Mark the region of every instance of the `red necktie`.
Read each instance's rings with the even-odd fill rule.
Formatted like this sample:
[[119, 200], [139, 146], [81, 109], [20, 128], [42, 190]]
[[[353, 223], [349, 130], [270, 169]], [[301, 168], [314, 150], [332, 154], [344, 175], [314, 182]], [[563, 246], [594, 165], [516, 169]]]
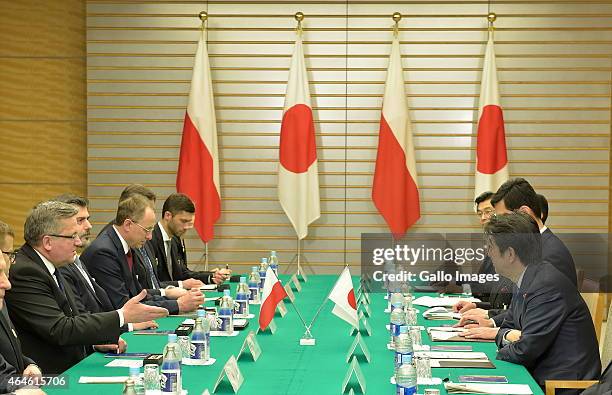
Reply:
[[131, 249], [126, 253], [126, 257], [128, 265], [130, 272], [132, 271], [133, 263], [133, 258]]

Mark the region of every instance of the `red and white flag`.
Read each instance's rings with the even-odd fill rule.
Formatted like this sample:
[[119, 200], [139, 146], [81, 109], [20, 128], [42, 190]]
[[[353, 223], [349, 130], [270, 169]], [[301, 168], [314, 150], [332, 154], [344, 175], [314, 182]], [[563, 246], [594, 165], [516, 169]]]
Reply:
[[188, 195], [194, 203], [196, 208], [195, 222], [194, 226], [203, 242], [207, 242], [214, 238], [214, 224], [219, 219], [221, 210], [217, 134], [215, 111], [209, 60], [203, 31], [197, 46], [187, 109], [184, 122], [176, 184], [177, 191]]
[[280, 203], [296, 232], [298, 239], [302, 239], [308, 235], [308, 225], [320, 217], [320, 206], [317, 157], [314, 125], [308, 81], [302, 45], [301, 33], [298, 32], [290, 68], [280, 135], [278, 178], [278, 194]]
[[378, 149], [372, 191], [372, 199], [376, 207], [385, 220], [391, 232], [397, 238], [401, 237], [420, 217], [420, 205], [412, 129], [405, 92], [399, 40], [395, 37], [392, 44], [390, 59], [388, 68], [380, 123]]
[[280, 281], [272, 269], [273, 268], [268, 267], [262, 293], [262, 299], [259, 318], [259, 325], [261, 330], [265, 330], [273, 318], [275, 313], [276, 308], [279, 302], [288, 296]]
[[475, 192], [476, 197], [482, 193], [488, 191], [494, 192], [509, 178], [508, 161], [507, 157], [503, 113], [500, 101], [494, 48], [493, 33], [489, 32], [488, 42], [486, 47], [482, 77], [479, 107], [479, 117], [477, 137], [476, 159]]
[[356, 328], [358, 328], [358, 316], [356, 302], [353, 285], [350, 273], [349, 268], [345, 267], [330, 293], [329, 298], [331, 300], [335, 303], [332, 313], [344, 320]]

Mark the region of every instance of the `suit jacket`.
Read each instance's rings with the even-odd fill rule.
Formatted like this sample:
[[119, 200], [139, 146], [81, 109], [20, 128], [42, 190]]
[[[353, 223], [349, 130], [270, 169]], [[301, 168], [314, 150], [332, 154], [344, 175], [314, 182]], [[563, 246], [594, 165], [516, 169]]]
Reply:
[[[129, 268], [122, 244], [116, 232], [112, 228], [98, 236], [86, 250], [82, 253], [80, 258], [87, 268], [89, 272], [96, 281], [106, 292], [114, 309], [120, 308], [131, 298], [139, 294], [143, 288], [139, 284], [136, 258], [134, 250], [132, 250], [133, 262], [133, 271]], [[160, 296], [158, 290], [149, 293], [144, 303], [165, 308], [172, 314], [177, 314], [179, 310], [177, 301], [164, 298]]]
[[[577, 290], [574, 284], [549, 263], [531, 264], [526, 268], [520, 288], [515, 296], [497, 335], [496, 342], [499, 348], [497, 359], [524, 365], [530, 372], [539, 384], [543, 385], [546, 380], [593, 380], [599, 378], [601, 370], [598, 345], [592, 320], [587, 306]], [[510, 329], [519, 329], [522, 333], [519, 341], [505, 345], [503, 338]]]
[[182, 240], [178, 237], [174, 236], [171, 241], [171, 249], [170, 253], [172, 260], [172, 277], [168, 271], [167, 258], [165, 250], [165, 246], [159, 223], [154, 226], [151, 240], [147, 241], [154, 253], [157, 261], [158, 278], [163, 281], [180, 280], [186, 280], [190, 278], [195, 278], [207, 284], [213, 283], [213, 273], [209, 271], [193, 271], [187, 268], [187, 254]]
[[[498, 314], [509, 306], [511, 302], [513, 291], [515, 287], [514, 283], [507, 278], [500, 275], [499, 277], [499, 281], [495, 282], [489, 281], [484, 284], [478, 284], [473, 295], [483, 301], [476, 303], [477, 307], [482, 309], [491, 310], [490, 315], [491, 317]], [[497, 274], [491, 260], [487, 255], [484, 260], [477, 274]]]
[[[139, 283], [143, 289], [154, 289], [155, 287], [152, 279], [146, 267], [145, 257], [141, 254], [140, 250], [135, 250], [135, 266]], [[156, 277], [160, 287], [163, 288], [170, 286], [178, 287], [178, 281], [160, 281], [157, 274], [158, 268], [157, 259], [150, 245], [147, 242], [144, 247], [146, 253], [151, 263], [153, 274]]]
[[576, 268], [571, 254], [565, 245], [548, 227], [542, 234], [542, 261], [550, 263], [569, 279], [574, 285], [576, 288], [577, 284]]
[[[93, 291], [74, 262], [59, 269], [67, 283], [69, 284], [73, 292], [76, 297], [75, 302], [80, 313], [94, 313], [115, 310], [105, 290], [96, 282], [94, 278], [89, 275], [93, 289]], [[83, 265], [84, 270], [89, 274], [87, 268]]]
[[0, 393], [10, 392], [16, 390], [19, 386], [9, 385], [7, 381], [10, 376], [15, 375], [20, 375], [28, 365], [36, 363], [33, 360], [23, 355], [21, 346], [15, 328], [10, 320], [5, 304], [0, 312]]
[[582, 395], [612, 395], [612, 362], [608, 364], [608, 365], [602, 374], [598, 384], [594, 384], [593, 386], [589, 387], [583, 391]]
[[[24, 352], [33, 358], [45, 373], [60, 373], [74, 365], [87, 355], [86, 349], [90, 349], [93, 344], [116, 343], [120, 334], [119, 315], [115, 311], [92, 314], [79, 314], [74, 295], [69, 286], [65, 286], [62, 292], [38, 255], [30, 245], [24, 244], [17, 254], [15, 265], [11, 268], [10, 277], [12, 288], [6, 295], [10, 316], [18, 331]], [[63, 278], [60, 272], [57, 277]]]

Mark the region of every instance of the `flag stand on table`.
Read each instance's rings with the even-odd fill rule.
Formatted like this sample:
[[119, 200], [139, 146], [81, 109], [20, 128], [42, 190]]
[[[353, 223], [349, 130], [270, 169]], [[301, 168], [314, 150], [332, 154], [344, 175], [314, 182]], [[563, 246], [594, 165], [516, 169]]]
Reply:
[[217, 131], [210, 65], [206, 47], [206, 27], [207, 13], [202, 11], [199, 15], [202, 25], [195, 55], [192, 78], [184, 121], [176, 180], [176, 186], [177, 192], [183, 193], [190, 197], [196, 208], [195, 222], [194, 226], [199, 236], [206, 245], [205, 258], [207, 266], [208, 258], [207, 243], [214, 238], [214, 225], [221, 215], [221, 201], [218, 156]]
[[302, 21], [304, 17], [303, 13], [299, 12], [294, 15], [297, 22], [296, 39], [290, 67], [281, 126], [279, 148], [278, 183], [278, 195], [280, 204], [296, 232], [297, 240], [297, 252], [290, 263], [297, 262], [297, 275], [303, 276], [302, 259], [308, 263], [301, 252], [301, 242], [308, 234], [308, 226], [320, 217], [320, 204], [318, 174], [318, 164], [316, 148], [316, 140], [307, 72], [304, 57], [302, 41]]

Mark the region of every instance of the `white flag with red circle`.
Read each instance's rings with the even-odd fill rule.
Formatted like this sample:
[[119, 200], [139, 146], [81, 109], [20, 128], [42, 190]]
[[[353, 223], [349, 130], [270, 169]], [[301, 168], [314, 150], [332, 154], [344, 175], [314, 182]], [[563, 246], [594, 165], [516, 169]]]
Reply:
[[350, 273], [349, 268], [345, 267], [330, 293], [329, 298], [331, 300], [335, 303], [332, 313], [344, 320], [356, 328], [358, 328], [358, 317], [357, 308], [353, 285]]

